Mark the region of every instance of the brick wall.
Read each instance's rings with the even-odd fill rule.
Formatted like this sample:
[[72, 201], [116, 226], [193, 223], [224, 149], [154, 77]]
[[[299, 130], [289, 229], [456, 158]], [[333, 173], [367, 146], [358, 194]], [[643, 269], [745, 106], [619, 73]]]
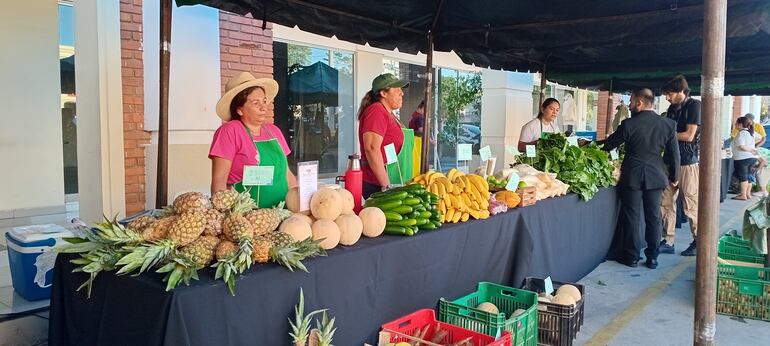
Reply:
[[743, 98], [740, 96], [733, 96], [732, 122], [730, 123], [734, 123], [739, 117], [743, 116], [742, 111], [741, 113], [742, 107], [742, 102]]
[[145, 182], [146, 176], [144, 147], [150, 143], [150, 133], [143, 128], [144, 123], [143, 54], [142, 9], [142, 0], [121, 0], [120, 4], [122, 80], [124, 131], [125, 193], [126, 215], [132, 215], [145, 209]]
[[[605, 138], [606, 128], [608, 116], [607, 111], [608, 96], [608, 92], [604, 91], [599, 91], [599, 97], [597, 107], [598, 109], [597, 114], [597, 139], [600, 140]], [[615, 107], [619, 106], [620, 100], [620, 94], [613, 94], [613, 100], [612, 111], [609, 117], [613, 117], [615, 113]]]
[[245, 16], [236, 15], [228, 12], [220, 11], [220, 48], [222, 93], [227, 80], [243, 71], [250, 72], [256, 77], [273, 77], [273, 44], [272, 23], [267, 22], [266, 29], [262, 31], [262, 21], [254, 19], [249, 15]]

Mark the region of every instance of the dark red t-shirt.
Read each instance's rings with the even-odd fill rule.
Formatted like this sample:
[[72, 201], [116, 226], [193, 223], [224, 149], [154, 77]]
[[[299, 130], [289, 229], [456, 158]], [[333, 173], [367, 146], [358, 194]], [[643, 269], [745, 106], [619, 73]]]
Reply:
[[424, 133], [419, 129], [424, 126], [424, 115], [415, 111], [412, 115], [408, 127], [414, 131], [415, 136], [422, 137]]
[[[361, 154], [362, 160], [366, 161], [366, 154], [364, 149], [363, 134], [367, 132], [372, 132], [384, 137], [380, 149], [383, 160], [385, 162], [385, 154], [384, 147], [390, 143], [394, 143], [396, 152], [399, 153], [403, 144], [404, 138], [401, 126], [387, 110], [382, 103], [376, 102], [365, 109], [360, 119], [359, 130], [359, 141], [362, 153]], [[380, 185], [369, 165], [367, 163], [362, 165], [363, 181], [376, 185]]]

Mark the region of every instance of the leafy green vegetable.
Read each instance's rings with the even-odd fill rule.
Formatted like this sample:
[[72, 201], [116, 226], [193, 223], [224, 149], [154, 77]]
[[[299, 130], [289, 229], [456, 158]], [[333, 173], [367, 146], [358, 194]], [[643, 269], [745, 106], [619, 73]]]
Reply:
[[607, 187], [615, 184], [612, 174], [613, 166], [607, 153], [599, 148], [594, 142], [582, 147], [570, 146], [563, 134], [547, 134], [544, 138], [538, 141], [537, 148], [537, 156], [533, 165], [536, 169], [546, 172], [557, 173], [557, 179], [569, 185], [570, 191], [579, 195], [582, 200], [587, 201], [591, 199], [600, 187]]

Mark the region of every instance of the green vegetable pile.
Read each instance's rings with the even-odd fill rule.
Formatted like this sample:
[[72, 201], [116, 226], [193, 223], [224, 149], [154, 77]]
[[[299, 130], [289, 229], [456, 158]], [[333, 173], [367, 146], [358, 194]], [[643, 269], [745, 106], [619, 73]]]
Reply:
[[582, 147], [570, 146], [567, 141], [565, 136], [561, 134], [549, 134], [537, 142], [537, 154], [533, 167], [542, 171], [556, 173], [558, 179], [570, 186], [569, 190], [579, 195], [582, 200], [586, 201], [591, 200], [600, 187], [606, 187], [614, 185], [615, 181], [612, 176], [613, 168], [608, 153], [600, 149], [594, 142]]
[[385, 234], [411, 236], [422, 230], [433, 230], [442, 226], [441, 217], [437, 208], [438, 196], [426, 190], [423, 185], [413, 184], [372, 194], [363, 207], [377, 207], [385, 213], [386, 221]]

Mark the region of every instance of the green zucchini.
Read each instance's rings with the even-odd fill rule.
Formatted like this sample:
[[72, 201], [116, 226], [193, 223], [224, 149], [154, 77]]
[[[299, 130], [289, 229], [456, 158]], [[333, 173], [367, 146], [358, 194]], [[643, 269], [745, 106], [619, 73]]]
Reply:
[[387, 221], [400, 221], [404, 218], [400, 214], [389, 211], [384, 213]]

